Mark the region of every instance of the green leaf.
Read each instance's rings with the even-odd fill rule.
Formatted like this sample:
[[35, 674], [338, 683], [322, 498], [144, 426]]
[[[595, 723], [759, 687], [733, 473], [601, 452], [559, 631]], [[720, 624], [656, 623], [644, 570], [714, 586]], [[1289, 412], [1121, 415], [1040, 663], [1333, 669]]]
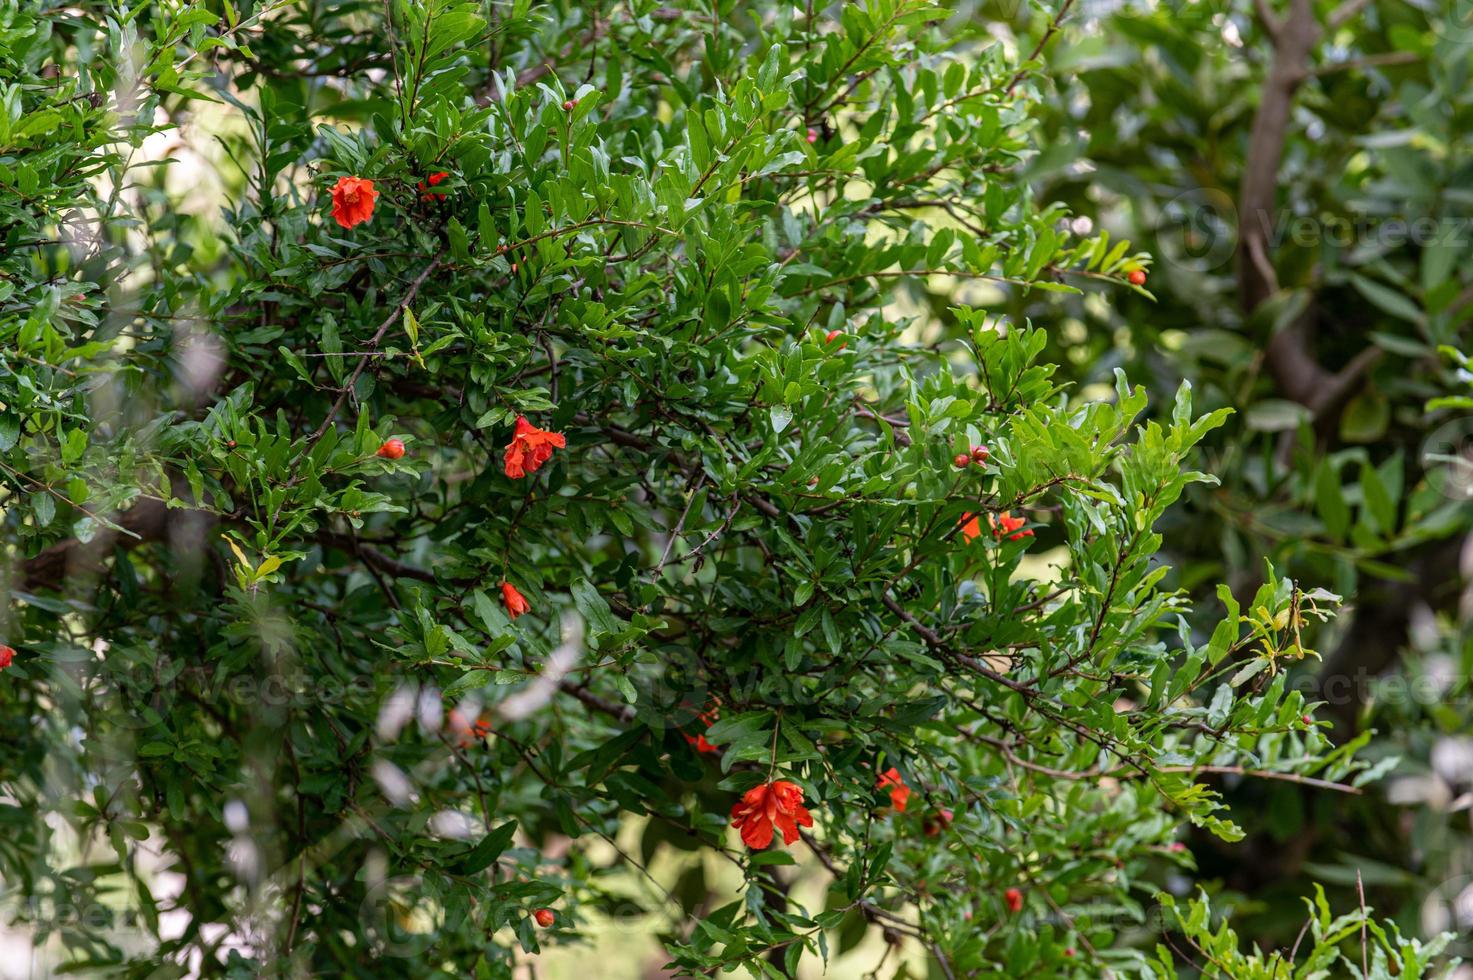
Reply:
[[573, 583], [570, 590], [575, 604], [594, 636], [614, 634], [621, 630], [621, 624], [612, 614], [609, 606], [596, 589], [587, 579], [579, 579]]
[[513, 820], [500, 825], [491, 831], [477, 844], [461, 858], [457, 870], [458, 874], [466, 876], [477, 874], [491, 865], [511, 844], [517, 828], [517, 822]]

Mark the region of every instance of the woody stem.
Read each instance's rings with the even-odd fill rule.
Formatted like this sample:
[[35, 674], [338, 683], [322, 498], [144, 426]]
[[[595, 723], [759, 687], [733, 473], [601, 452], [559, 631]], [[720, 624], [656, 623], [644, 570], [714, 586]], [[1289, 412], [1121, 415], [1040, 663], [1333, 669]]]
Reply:
[[778, 736], [780, 729], [781, 711], [776, 717], [774, 727], [774, 733], [771, 746], [768, 779], [768, 783], [773, 782], [772, 778], [775, 771]]

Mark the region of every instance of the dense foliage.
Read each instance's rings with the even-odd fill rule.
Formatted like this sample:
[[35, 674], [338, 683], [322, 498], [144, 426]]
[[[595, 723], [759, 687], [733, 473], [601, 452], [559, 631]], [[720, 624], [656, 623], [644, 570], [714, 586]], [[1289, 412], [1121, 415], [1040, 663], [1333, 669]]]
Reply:
[[[0, 869], [12, 912], [60, 962], [101, 975], [500, 975], [632, 908], [682, 974], [790, 975], [880, 933], [889, 968], [945, 976], [1286, 975], [1285, 956], [1248, 954], [1202, 903], [1158, 905], [1158, 890], [1195, 869], [1184, 828], [1230, 847], [1244, 835], [1217, 788], [1221, 777], [1352, 797], [1396, 762], [1357, 760], [1364, 738], [1336, 743], [1291, 674], [1354, 579], [1238, 542], [1253, 579], [1216, 565], [1173, 585], [1158, 528], [1190, 487], [1256, 485], [1257, 470], [1201, 465], [1197, 447], [1229, 426], [1289, 418], [1279, 405], [1236, 423], [1215, 374], [1205, 384], [1138, 389], [1097, 350], [1077, 358], [1044, 323], [1062, 308], [1107, 318], [1151, 300], [1159, 274], [1119, 236], [1087, 230], [1069, 188], [1034, 189], [1054, 113], [1043, 63], [1070, 5], [1034, 13], [1028, 33], [1000, 44], [983, 10], [893, 0], [862, 4], [358, 2], [24, 2], [0, 13], [0, 530], [7, 560], [0, 640], [17, 651], [0, 676], [6, 743]], [[1362, 570], [1399, 547], [1394, 467], [1362, 455], [1315, 456], [1309, 430], [1283, 451], [1332, 535], [1353, 541]], [[1432, 976], [1439, 945], [1403, 939], [1354, 900], [1332, 911], [1311, 904], [1300, 966]], [[734, 870], [735, 891], [694, 863], [673, 884], [648, 870], [659, 852], [699, 853]], [[1365, 273], [1344, 280], [1389, 316], [1407, 312]], [[792, 886], [813, 868], [827, 888], [813, 907]], [[1336, 481], [1356, 472], [1355, 525]]]

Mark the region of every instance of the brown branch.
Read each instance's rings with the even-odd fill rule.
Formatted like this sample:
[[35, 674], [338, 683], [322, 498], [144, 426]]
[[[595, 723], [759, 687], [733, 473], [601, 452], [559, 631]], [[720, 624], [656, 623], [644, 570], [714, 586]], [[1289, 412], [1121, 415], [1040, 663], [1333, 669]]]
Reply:
[[387, 573], [397, 578], [406, 578], [434, 584], [440, 581], [433, 572], [400, 561], [388, 555], [350, 535], [327, 531], [321, 531], [316, 536], [317, 541], [324, 545], [341, 549], [356, 555], [366, 564], [381, 572]]
[[[1072, 7], [1074, 0], [1065, 0], [1059, 11], [1050, 21], [1044, 33], [1035, 46], [1027, 61], [1032, 62], [1038, 60], [1047, 44], [1058, 30], [1062, 22]], [[1016, 88], [1029, 73], [1029, 69], [1025, 67], [1018, 70], [1010, 82], [1006, 90], [1006, 94], [1011, 96]]]
[[623, 722], [633, 721], [635, 715], [635, 709], [628, 705], [620, 705], [591, 692], [586, 687], [567, 680], [561, 680], [558, 689], [593, 709]]
[[[1275, 21], [1264, 0], [1259, 0], [1259, 12], [1273, 41], [1273, 57], [1252, 124], [1247, 159], [1239, 193], [1239, 249], [1237, 263], [1241, 302], [1245, 312], [1253, 313], [1280, 290], [1271, 255], [1270, 238], [1277, 206], [1278, 180], [1296, 93], [1303, 81], [1317, 73], [1309, 59], [1324, 34], [1310, 0], [1292, 0], [1286, 16]], [[1270, 338], [1264, 353], [1265, 363], [1281, 394], [1310, 408], [1320, 429], [1336, 418], [1361, 385], [1366, 372], [1381, 356], [1378, 348], [1367, 348], [1338, 373], [1322, 366], [1313, 355], [1310, 335], [1313, 312], [1306, 311]], [[1364, 6], [1363, 0], [1348, 0], [1330, 20], [1333, 28]]]
[[115, 522], [127, 535], [117, 534], [104, 527], [87, 543], [72, 538], [56, 543], [21, 563], [20, 587], [27, 591], [57, 588], [73, 576], [100, 572], [114, 547], [132, 549], [143, 544], [167, 540], [179, 533], [204, 535], [200, 529], [218, 518], [208, 511], [189, 508], [169, 509], [164, 501], [149, 497], [116, 517]]
[[368, 364], [379, 356], [378, 346], [394, 322], [401, 317], [431, 273], [439, 266], [440, 257], [436, 256], [431, 260], [410, 285], [405, 294], [379, 326], [367, 345], [367, 356], [360, 357], [356, 368], [342, 389], [338, 398], [318, 428], [307, 441], [313, 445], [325, 434], [355, 388], [357, 381]]

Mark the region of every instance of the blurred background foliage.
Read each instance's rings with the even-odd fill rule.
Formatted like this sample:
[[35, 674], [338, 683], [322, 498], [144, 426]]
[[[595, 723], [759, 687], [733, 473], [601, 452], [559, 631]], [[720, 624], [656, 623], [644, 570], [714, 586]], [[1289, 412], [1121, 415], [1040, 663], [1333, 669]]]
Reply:
[[[1334, 899], [1354, 900], [1358, 870], [1368, 898], [1410, 933], [1473, 927], [1473, 852], [1469, 821], [1473, 770], [1469, 572], [1470, 427], [1460, 358], [1473, 312], [1473, 96], [1468, 85], [1472, 34], [1464, 5], [1370, 2], [1338, 6], [1292, 2], [1085, 5], [1099, 19], [1068, 34], [1052, 54], [1057, 97], [1045, 100], [1039, 120], [1044, 148], [1028, 169], [1040, 197], [1064, 201], [1078, 218], [1137, 242], [1154, 256], [1148, 297], [1000, 297], [993, 308], [1050, 324], [1051, 353], [1084, 394], [1120, 366], [1162, 394], [1188, 378], [1206, 405], [1236, 410], [1204, 447], [1202, 464], [1222, 485], [1193, 489], [1189, 504], [1169, 514], [1165, 559], [1210, 617], [1210, 589], [1224, 580], [1242, 597], [1261, 581], [1266, 566], [1345, 596], [1348, 608], [1334, 622], [1305, 631], [1305, 645], [1321, 653], [1294, 668], [1294, 685], [1326, 703], [1342, 740], [1371, 732], [1367, 754], [1399, 760], [1376, 792], [1351, 801], [1295, 786], [1224, 783], [1230, 799], [1253, 817], [1247, 853], [1195, 839], [1202, 871], [1241, 912], [1234, 925], [1268, 947], [1293, 943], [1309, 881], [1323, 881]], [[1277, 157], [1253, 136], [1276, 110], [1284, 146]], [[1323, 29], [1298, 58], [1295, 35], [1309, 22]]]

